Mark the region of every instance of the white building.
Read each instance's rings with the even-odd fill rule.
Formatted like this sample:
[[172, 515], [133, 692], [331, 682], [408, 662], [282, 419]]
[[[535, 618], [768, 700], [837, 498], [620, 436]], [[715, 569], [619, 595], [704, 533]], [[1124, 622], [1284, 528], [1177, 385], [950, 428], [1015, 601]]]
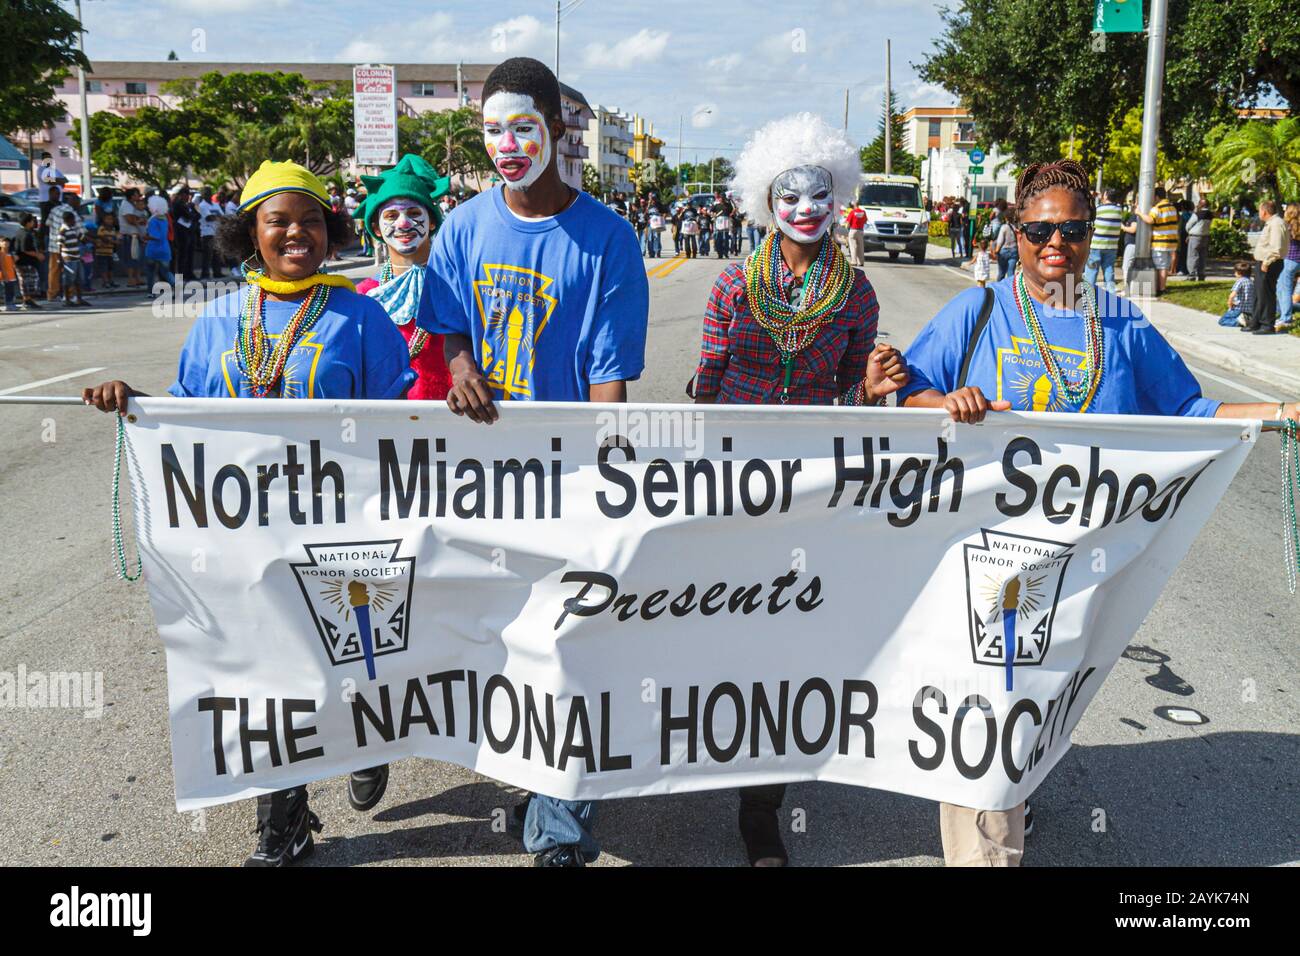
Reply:
[[632, 156], [635, 142], [632, 118], [612, 109], [597, 105], [592, 105], [592, 115], [584, 135], [584, 142], [589, 152], [584, 162], [595, 169], [600, 176], [603, 185], [607, 185], [615, 191], [627, 193], [633, 191], [634, 187], [629, 177], [633, 162]]

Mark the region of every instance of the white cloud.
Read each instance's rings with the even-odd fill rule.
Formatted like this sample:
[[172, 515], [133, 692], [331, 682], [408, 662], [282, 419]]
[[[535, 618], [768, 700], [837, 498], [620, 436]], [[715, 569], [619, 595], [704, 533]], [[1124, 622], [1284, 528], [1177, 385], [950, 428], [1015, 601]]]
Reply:
[[498, 22], [483, 30], [472, 32], [460, 30], [451, 14], [437, 12], [427, 16], [398, 23], [391, 21], [361, 30], [339, 53], [337, 59], [352, 62], [383, 60], [402, 62], [454, 62], [458, 60], [493, 62], [512, 56], [545, 54], [553, 37], [536, 17], [525, 15]]
[[715, 126], [718, 121], [718, 106], [714, 103], [701, 103], [694, 107], [691, 114], [691, 127], [696, 128], [707, 128]]
[[711, 73], [715, 73], [719, 72], [726, 73], [732, 71], [742, 63], [743, 59], [742, 54], [733, 52], [725, 55], [711, 58], [706, 64], [706, 70]]
[[208, 14], [216, 16], [234, 13], [239, 13], [270, 8], [287, 8], [290, 4], [290, 0], [165, 0], [163, 5], [188, 12]]
[[653, 31], [643, 28], [635, 34], [611, 44], [594, 42], [587, 45], [584, 52], [584, 62], [587, 67], [616, 70], [635, 65], [657, 62], [666, 50], [671, 33], [664, 31]]

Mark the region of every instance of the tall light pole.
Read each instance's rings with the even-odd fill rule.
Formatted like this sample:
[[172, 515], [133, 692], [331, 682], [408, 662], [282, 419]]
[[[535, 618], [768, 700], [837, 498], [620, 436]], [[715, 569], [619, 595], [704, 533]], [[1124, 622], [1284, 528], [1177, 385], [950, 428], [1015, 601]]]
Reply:
[[682, 153], [683, 131], [683, 115], [679, 114], [678, 158], [677, 169], [678, 186], [682, 188], [683, 184], [681, 179], [682, 169]]
[[558, 81], [560, 73], [560, 30], [561, 8], [561, 0], [556, 0], [555, 9], [555, 64], [554, 71]]
[[[78, 80], [80, 103], [82, 185], [81, 199], [83, 203], [91, 197], [92, 190], [91, 177], [89, 118], [87, 100], [87, 82], [84, 66], [78, 64]], [[82, 21], [81, 0], [76, 0], [78, 27], [79, 49], [84, 59], [84, 29]]]
[[[1139, 180], [1137, 203], [1138, 210], [1144, 213], [1153, 206], [1163, 82], [1168, 0], [1152, 0], [1148, 30], [1148, 47], [1144, 97]], [[1127, 278], [1128, 292], [1154, 290], [1155, 270], [1151, 254], [1152, 228], [1139, 217], [1135, 240], [1136, 248], [1134, 261]]]
[[892, 174], [892, 121], [891, 102], [892, 98], [891, 85], [891, 47], [890, 40], [886, 39], [886, 63], [884, 145], [884, 163], [886, 175]]

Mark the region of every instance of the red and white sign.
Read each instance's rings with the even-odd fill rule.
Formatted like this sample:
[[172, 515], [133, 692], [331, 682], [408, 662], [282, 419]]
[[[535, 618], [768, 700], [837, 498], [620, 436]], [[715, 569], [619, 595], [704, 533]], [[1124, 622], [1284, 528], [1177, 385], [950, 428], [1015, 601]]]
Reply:
[[354, 66], [353, 75], [355, 161], [359, 166], [395, 166], [397, 159], [396, 84], [395, 68], [387, 65], [367, 65]]

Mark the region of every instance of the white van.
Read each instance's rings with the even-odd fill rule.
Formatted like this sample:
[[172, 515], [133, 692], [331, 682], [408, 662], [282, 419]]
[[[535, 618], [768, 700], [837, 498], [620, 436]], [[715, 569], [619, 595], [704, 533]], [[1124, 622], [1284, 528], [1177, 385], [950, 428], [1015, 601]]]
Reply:
[[920, 182], [916, 177], [875, 173], [863, 174], [856, 198], [868, 217], [864, 230], [864, 251], [886, 251], [891, 260], [897, 259], [901, 252], [907, 251], [917, 263], [924, 263], [929, 242], [929, 216], [921, 205]]

